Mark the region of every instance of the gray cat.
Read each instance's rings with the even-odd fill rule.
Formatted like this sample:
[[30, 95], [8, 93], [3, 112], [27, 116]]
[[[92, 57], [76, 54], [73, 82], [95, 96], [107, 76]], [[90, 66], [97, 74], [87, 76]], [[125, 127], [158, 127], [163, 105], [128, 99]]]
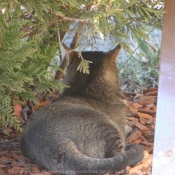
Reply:
[[125, 168], [128, 165], [132, 166], [139, 162], [143, 157], [143, 151], [142, 147], [136, 144], [125, 145], [125, 100], [120, 89], [120, 86], [118, 72], [116, 66], [116, 62], [120, 49], [120, 45], [119, 45], [109, 52], [83, 52], [81, 53], [84, 59], [92, 62], [89, 66], [89, 75], [76, 70], [81, 60], [77, 52], [71, 50], [64, 45], [66, 53], [66, 58], [69, 62], [64, 80], [65, 83], [71, 87], [65, 88], [61, 97], [50, 104], [35, 112], [26, 126], [20, 140], [21, 150], [23, 154], [33, 162], [53, 172], [69, 175], [86, 174], [103, 174], [108, 172], [113, 173]]

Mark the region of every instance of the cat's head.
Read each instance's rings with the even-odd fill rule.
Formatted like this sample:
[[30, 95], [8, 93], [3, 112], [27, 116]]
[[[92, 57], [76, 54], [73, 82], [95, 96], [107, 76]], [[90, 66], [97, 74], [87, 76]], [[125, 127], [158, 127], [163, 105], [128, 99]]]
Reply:
[[[65, 59], [67, 60], [68, 64], [65, 77], [64, 78], [64, 83], [71, 87], [66, 89], [65, 88], [64, 93], [73, 94], [83, 94], [101, 93], [107, 89], [119, 89], [119, 80], [118, 73], [116, 65], [116, 61], [118, 57], [121, 46], [119, 45], [118, 45], [113, 49], [107, 52], [92, 51], [82, 52], [80, 53], [73, 50], [64, 45], [62, 46], [64, 47], [66, 54]], [[89, 62], [89, 73], [83, 73], [83, 71], [77, 70], [81, 63], [82, 59]]]

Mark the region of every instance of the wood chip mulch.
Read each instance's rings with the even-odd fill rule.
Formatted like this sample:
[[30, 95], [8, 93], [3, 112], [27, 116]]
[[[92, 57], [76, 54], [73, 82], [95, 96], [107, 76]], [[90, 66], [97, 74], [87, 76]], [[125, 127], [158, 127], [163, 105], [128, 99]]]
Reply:
[[[127, 139], [127, 143], [131, 143], [135, 142], [143, 146], [144, 150], [144, 157], [142, 161], [133, 167], [127, 166], [125, 170], [120, 172], [115, 175], [151, 175], [152, 161], [152, 157], [154, 141], [154, 137], [156, 118], [156, 108], [157, 94], [158, 88], [150, 88], [143, 91], [143, 94], [136, 93], [132, 94], [128, 93], [124, 93], [128, 102], [128, 106], [126, 110], [127, 115], [126, 118], [127, 124], [133, 128], [132, 132], [128, 135]], [[50, 172], [32, 163], [21, 155], [19, 147], [20, 131], [17, 131], [12, 128], [6, 128], [8, 135], [3, 134], [2, 129], [0, 129], [0, 175], [57, 175]], [[23, 107], [19, 104], [14, 105], [14, 112], [18, 117], [21, 122], [26, 123], [26, 117], [31, 111], [30, 106], [29, 108]], [[50, 100], [42, 100], [40, 106], [36, 105], [32, 106], [32, 110], [35, 111], [50, 103]], [[25, 126], [25, 124], [22, 125]]]

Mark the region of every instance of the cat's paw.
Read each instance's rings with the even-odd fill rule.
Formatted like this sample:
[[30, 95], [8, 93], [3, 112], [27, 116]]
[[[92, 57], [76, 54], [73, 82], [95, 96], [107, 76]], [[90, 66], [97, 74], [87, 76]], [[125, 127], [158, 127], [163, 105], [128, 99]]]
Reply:
[[134, 165], [143, 159], [144, 155], [144, 151], [142, 146], [137, 144], [129, 144], [128, 146], [127, 144], [125, 151], [129, 153], [130, 154], [130, 158], [128, 164], [129, 165], [131, 166]]

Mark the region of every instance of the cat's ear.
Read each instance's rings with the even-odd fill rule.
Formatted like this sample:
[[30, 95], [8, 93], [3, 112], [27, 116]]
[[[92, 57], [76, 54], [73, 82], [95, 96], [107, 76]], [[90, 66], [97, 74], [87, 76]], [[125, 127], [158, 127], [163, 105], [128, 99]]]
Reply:
[[111, 50], [107, 52], [107, 58], [112, 62], [116, 62], [117, 59], [121, 48], [121, 46], [119, 43], [116, 47]]
[[61, 69], [57, 70], [56, 74], [55, 75], [55, 80], [59, 80], [64, 77], [66, 68], [68, 64], [68, 59], [66, 58], [65, 57], [61, 64], [59, 68]]
[[68, 47], [63, 43], [62, 44], [66, 54], [65, 59], [67, 59], [69, 64], [72, 62], [76, 54], [76, 52]]
[[64, 77], [66, 68], [68, 65], [69, 64], [71, 63], [75, 56], [75, 51], [73, 51], [63, 43], [62, 44], [66, 54], [60, 66], [60, 69], [62, 70], [58, 70], [55, 75], [55, 80], [59, 80]]

